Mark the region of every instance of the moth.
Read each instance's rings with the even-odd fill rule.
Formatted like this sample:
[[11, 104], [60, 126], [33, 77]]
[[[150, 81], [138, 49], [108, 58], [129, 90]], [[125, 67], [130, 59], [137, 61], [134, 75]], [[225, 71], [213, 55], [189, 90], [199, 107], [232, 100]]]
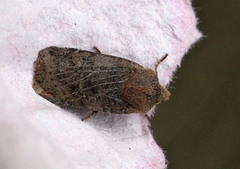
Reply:
[[76, 48], [63, 48], [52, 46], [39, 51], [38, 56], [34, 64], [33, 88], [37, 94], [51, 102], [61, 107], [82, 108], [92, 109], [93, 113], [82, 119], [84, 120], [88, 118], [93, 114], [97, 112], [106, 112], [116, 114], [126, 114], [135, 113], [146, 114], [155, 104], [169, 99], [170, 92], [160, 84], [159, 84], [157, 76], [157, 67], [167, 56], [167, 54], [155, 64], [155, 71], [144, 67], [132, 61], [114, 56], [102, 54], [95, 46], [94, 48], [96, 52], [74, 49]]

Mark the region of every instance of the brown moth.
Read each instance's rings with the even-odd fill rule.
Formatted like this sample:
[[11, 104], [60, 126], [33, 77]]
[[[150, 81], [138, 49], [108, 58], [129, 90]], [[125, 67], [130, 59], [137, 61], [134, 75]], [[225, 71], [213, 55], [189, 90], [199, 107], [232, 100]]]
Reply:
[[116, 114], [122, 114], [139, 113], [144, 114], [148, 112], [155, 104], [169, 99], [170, 93], [166, 88], [159, 84], [157, 76], [157, 67], [167, 56], [167, 54], [160, 60], [156, 63], [154, 71], [129, 60], [114, 56], [102, 54], [95, 48], [97, 53], [70, 48], [61, 48], [52, 46], [41, 50], [38, 54], [38, 57], [34, 63], [33, 89], [38, 94], [49, 101], [61, 107], [84, 108], [90, 109], [94, 112], [85, 118], [86, 119], [96, 112], [106, 112]]

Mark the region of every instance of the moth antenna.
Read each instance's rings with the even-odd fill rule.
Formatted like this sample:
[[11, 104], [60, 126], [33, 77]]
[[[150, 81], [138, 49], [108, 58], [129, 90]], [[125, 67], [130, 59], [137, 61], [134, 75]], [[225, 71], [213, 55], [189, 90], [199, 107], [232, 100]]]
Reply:
[[165, 56], [163, 56], [160, 60], [159, 59], [157, 63], [155, 63], [155, 70], [157, 73], [157, 68], [159, 64], [165, 60], [168, 55], [166, 52]]

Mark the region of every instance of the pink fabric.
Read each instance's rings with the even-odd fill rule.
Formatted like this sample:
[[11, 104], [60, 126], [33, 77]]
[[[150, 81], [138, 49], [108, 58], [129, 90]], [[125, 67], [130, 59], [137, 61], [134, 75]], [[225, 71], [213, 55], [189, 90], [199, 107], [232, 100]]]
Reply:
[[102, 53], [126, 58], [145, 66], [154, 69], [154, 64], [166, 53], [170, 54], [167, 58], [158, 68], [159, 83], [166, 86], [171, 80], [173, 73], [180, 64], [182, 58], [194, 42], [202, 36], [196, 28], [197, 21], [189, 0], [145, 0], [131, 1], [121, 0], [116, 1], [108, 0], [97, 1], [81, 0], [45, 0], [37, 1], [15, 0], [11, 1], [2, 0], [0, 7], [0, 47], [1, 51], [0, 60], [0, 156], [5, 168], [67, 168], [123, 168], [165, 168], [166, 164], [163, 152], [156, 144], [148, 127], [149, 123], [145, 118], [138, 114], [120, 115], [98, 113], [83, 123], [78, 116], [63, 110], [37, 95], [31, 87], [33, 72], [33, 63], [37, 56], [38, 51], [48, 46], [72, 47], [91, 51], [93, 46], [97, 46]]

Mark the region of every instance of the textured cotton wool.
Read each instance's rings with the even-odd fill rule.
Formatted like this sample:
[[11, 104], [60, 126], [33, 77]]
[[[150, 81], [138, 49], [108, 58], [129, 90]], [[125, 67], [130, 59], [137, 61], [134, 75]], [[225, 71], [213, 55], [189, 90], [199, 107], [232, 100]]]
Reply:
[[[154, 71], [156, 64], [167, 52], [168, 56], [157, 68], [157, 81], [164, 87], [170, 83], [173, 73], [180, 64], [183, 56], [189, 49], [201, 36], [196, 26], [197, 20], [189, 0], [136, 0], [120, 0], [116, 1], [110, 0], [93, 1], [85, 0], [44, 0], [38, 1], [20, 0], [1, 0], [0, 31], [0, 47], [1, 51], [0, 60], [0, 94], [1, 99], [0, 114], [0, 133], [1, 137], [0, 156], [5, 168], [55, 168], [103, 168], [107, 169], [117, 168], [150, 169], [154, 168], [161, 169], [166, 168], [166, 161], [162, 149], [156, 143], [149, 129], [149, 121], [138, 113], [127, 114], [98, 113], [82, 122], [82, 118], [92, 112], [88, 110], [70, 112], [65, 110], [38, 95], [32, 87], [32, 80], [34, 73], [33, 63], [37, 59], [39, 51], [50, 46], [74, 48], [81, 50], [92, 51], [92, 46], [97, 46], [101, 53], [126, 59]], [[147, 114], [153, 114], [154, 106]], [[75, 58], [76, 65], [80, 66], [80, 62]]]

